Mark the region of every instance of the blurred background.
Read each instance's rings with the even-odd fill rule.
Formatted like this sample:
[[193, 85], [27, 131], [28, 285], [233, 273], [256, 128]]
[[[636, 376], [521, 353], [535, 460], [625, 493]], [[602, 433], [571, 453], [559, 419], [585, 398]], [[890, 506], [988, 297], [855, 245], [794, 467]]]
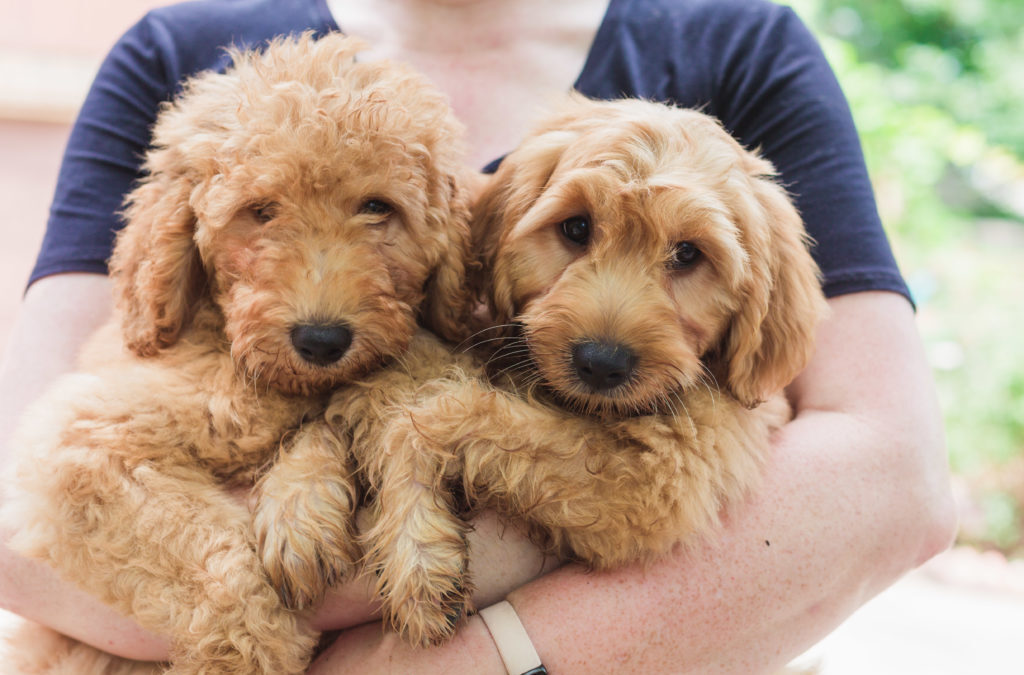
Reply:
[[937, 378], [946, 418], [951, 465], [959, 476], [966, 501], [960, 536], [964, 542], [1011, 555], [1024, 554], [1024, 338], [1024, 316], [1019, 303], [1024, 297], [1024, 41], [1024, 2], [1017, 0], [798, 0], [794, 7], [817, 30], [853, 108], [875, 187], [879, 208], [916, 301], [920, 325]]
[[[1024, 625], [1024, 338], [1024, 20], [1023, 0], [793, 0], [789, 3], [818, 35], [850, 101], [863, 142], [882, 217], [918, 306], [918, 321], [936, 377], [947, 426], [949, 453], [961, 515], [960, 544], [870, 603], [805, 658], [825, 674], [1024, 673], [1020, 628]], [[46, 3], [3, 3], [0, 7], [0, 202], [5, 208], [4, 243], [0, 250], [0, 350], [4, 346], [41, 236], [68, 127], [102, 56], [122, 31], [160, 1], [112, 0], [96, 3], [60, 0]]]
[[794, 0], [790, 3], [819, 37], [854, 111], [876, 193], [879, 209], [918, 308], [918, 322], [938, 386], [960, 514], [959, 545], [869, 604], [815, 650], [826, 673], [1024, 673], [1024, 650], [1020, 645], [1024, 600], [1024, 338], [1024, 105], [1024, 3], [1020, 0]]

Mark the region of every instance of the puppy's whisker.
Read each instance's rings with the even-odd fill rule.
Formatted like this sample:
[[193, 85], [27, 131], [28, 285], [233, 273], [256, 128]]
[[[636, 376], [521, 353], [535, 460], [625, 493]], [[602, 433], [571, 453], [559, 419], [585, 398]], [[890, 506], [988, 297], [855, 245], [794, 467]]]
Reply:
[[531, 350], [527, 347], [523, 346], [517, 346], [519, 347], [504, 349], [497, 354], [502, 358], [513, 358], [531, 354]]
[[519, 395], [527, 397], [532, 396], [534, 390], [543, 386], [543, 381], [539, 374], [535, 372], [533, 374], [524, 378], [512, 382], [513, 390]]
[[658, 396], [656, 401], [653, 406], [655, 412], [660, 415], [666, 415], [672, 417], [674, 416], [674, 410], [670, 403], [670, 402], [666, 395], [662, 394]]
[[[484, 345], [491, 343], [511, 339], [506, 336], [499, 336], [478, 341], [462, 349], [461, 351], [465, 352], [482, 347]], [[459, 345], [460, 347], [465, 341]]]
[[666, 394], [666, 398], [671, 411], [671, 415], [674, 419], [678, 419], [679, 415], [679, 409], [685, 406], [681, 394], [677, 391], [673, 391]]
[[501, 341], [518, 341], [522, 340], [522, 336], [515, 333], [502, 332], [490, 337], [482, 337], [469, 341], [473, 338], [468, 338], [459, 344], [463, 352], [477, 349], [481, 349], [490, 344]]
[[695, 438], [697, 437], [698, 433], [696, 425], [686, 405], [685, 401], [681, 395], [677, 395], [677, 399], [687, 419], [692, 433]]
[[[720, 391], [720, 387], [714, 375], [705, 364], [701, 364], [702, 369], [698, 375], [698, 381], [704, 385], [707, 390], [712, 401], [713, 410], [717, 405], [718, 397], [716, 393]], [[712, 388], [712, 382], [714, 385]]]
[[533, 356], [534, 352], [529, 347], [523, 346], [518, 346], [510, 345], [508, 348], [503, 350], [500, 355], [501, 358], [519, 363], [535, 364]]
[[[531, 371], [536, 372], [531, 363], [527, 361], [520, 361], [511, 364], [499, 370], [494, 374], [497, 376], [507, 375], [511, 373], [524, 372]], [[537, 377], [540, 377], [538, 373]]]
[[[497, 338], [494, 340], [501, 340], [507, 344], [516, 345], [525, 345], [530, 344], [528, 340], [525, 336], [519, 335], [505, 335]], [[484, 344], [482, 341], [480, 344]]]
[[483, 333], [489, 331], [501, 329], [514, 329], [520, 326], [521, 324], [514, 322], [505, 322], [507, 323], [494, 324], [486, 327], [480, 330], [477, 334]]
[[706, 375], [715, 385], [717, 389], [719, 386], [717, 379], [706, 363], [701, 362], [701, 372]]
[[528, 376], [525, 381], [528, 383], [536, 385], [543, 382], [543, 377], [540, 372], [535, 369], [531, 368], [529, 369], [523, 369], [528, 371]]
[[539, 390], [542, 391], [545, 389], [545, 383], [540, 376], [535, 373], [512, 380], [512, 385], [517, 391], [522, 390], [527, 396], [532, 397], [536, 396], [535, 392]]
[[671, 393], [664, 394], [662, 398], [668, 415], [674, 419], [678, 417], [678, 409], [676, 405], [675, 396]]
[[[494, 340], [499, 340], [505, 337], [500, 335], [494, 338], [490, 338], [477, 342], [471, 342], [477, 337], [490, 332], [511, 328], [515, 328], [516, 324], [500, 324], [482, 329], [467, 337], [458, 343], [455, 348], [463, 351], [467, 351]], [[468, 343], [472, 343], [467, 346], [463, 347]]]
[[518, 332], [513, 331], [500, 334], [491, 338], [486, 338], [478, 344], [483, 344], [488, 341], [495, 339], [499, 339], [513, 341], [521, 341], [525, 340], [525, 336]]
[[501, 345], [497, 347], [496, 351], [501, 352], [502, 350], [506, 350], [510, 348], [518, 348], [529, 347], [529, 343], [523, 338], [503, 338]]
[[494, 362], [517, 357], [523, 354], [529, 354], [530, 351], [528, 347], [524, 347], [520, 345], [508, 345], [501, 347], [497, 350], [485, 360], [485, 365], [489, 366]]

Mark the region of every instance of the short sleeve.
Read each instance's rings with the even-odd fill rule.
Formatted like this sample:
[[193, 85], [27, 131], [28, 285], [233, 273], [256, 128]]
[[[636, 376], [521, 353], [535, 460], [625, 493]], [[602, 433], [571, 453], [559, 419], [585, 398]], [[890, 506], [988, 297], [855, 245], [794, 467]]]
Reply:
[[137, 180], [150, 140], [151, 130], [162, 104], [177, 95], [185, 79], [203, 70], [223, 70], [230, 63], [229, 46], [244, 48], [261, 45], [275, 36], [311, 30], [318, 34], [338, 30], [323, 0], [199, 0], [153, 9], [116, 42], [100, 67], [73, 127], [66, 147], [41, 249], [29, 281], [60, 272], [106, 272], [116, 232], [123, 224], [120, 214], [124, 199]]
[[119, 214], [123, 198], [137, 177], [149, 139], [149, 134], [160, 104], [172, 95], [174, 85], [167, 82], [166, 64], [148, 16], [128, 30], [112, 49], [100, 67], [72, 129], [59, 174], [41, 251], [29, 282], [51, 274], [70, 271], [105, 273], [115, 232], [121, 225]]
[[785, 187], [793, 197], [814, 242], [813, 253], [823, 273], [825, 295], [830, 296], [868, 290], [887, 290], [911, 297], [894, 258], [877, 209], [860, 142], [847, 101], [816, 39], [789, 8], [766, 5], [761, 20], [747, 23], [747, 31], [722, 30], [717, 37], [724, 43], [720, 62], [712, 65], [717, 79], [717, 94], [713, 104], [715, 112], [746, 147], [757, 149], [774, 164]]

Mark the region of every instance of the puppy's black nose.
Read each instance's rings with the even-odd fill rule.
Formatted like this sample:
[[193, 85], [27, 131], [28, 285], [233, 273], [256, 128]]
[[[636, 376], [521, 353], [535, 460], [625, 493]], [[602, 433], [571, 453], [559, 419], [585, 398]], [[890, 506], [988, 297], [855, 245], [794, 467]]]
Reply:
[[596, 391], [608, 390], [625, 383], [631, 375], [636, 364], [637, 359], [633, 351], [624, 345], [590, 341], [576, 344], [572, 350], [572, 363], [580, 380]]
[[292, 344], [299, 355], [306, 361], [313, 364], [323, 366], [329, 365], [340, 360], [351, 344], [352, 338], [351, 330], [345, 324], [301, 324], [293, 327], [290, 334]]

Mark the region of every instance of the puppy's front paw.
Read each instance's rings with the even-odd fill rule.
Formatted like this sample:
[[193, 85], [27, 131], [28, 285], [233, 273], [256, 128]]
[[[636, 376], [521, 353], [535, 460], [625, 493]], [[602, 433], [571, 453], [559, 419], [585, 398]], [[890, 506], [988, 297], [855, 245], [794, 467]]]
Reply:
[[441, 644], [450, 640], [455, 634], [456, 629], [469, 608], [469, 596], [468, 581], [464, 572], [460, 572], [434, 582], [438, 587], [448, 589], [442, 592], [437, 588], [431, 589], [426, 599], [413, 596], [402, 596], [399, 602], [397, 594], [389, 594], [384, 600], [388, 606], [387, 616], [403, 638], [413, 644], [419, 644], [424, 646]]
[[463, 545], [457, 548], [421, 546], [412, 554], [413, 560], [400, 555], [383, 560], [372, 568], [378, 573], [378, 587], [383, 603], [384, 619], [411, 644], [426, 646], [442, 644], [453, 636], [459, 622], [469, 609], [472, 589], [467, 569], [466, 550]]
[[272, 584], [287, 607], [302, 610], [318, 602], [329, 587], [349, 575], [360, 554], [353, 525], [355, 498], [353, 487], [344, 479], [337, 477], [320, 477], [313, 483], [308, 481], [286, 485], [276, 480], [263, 480], [253, 516], [253, 524], [260, 558]]

